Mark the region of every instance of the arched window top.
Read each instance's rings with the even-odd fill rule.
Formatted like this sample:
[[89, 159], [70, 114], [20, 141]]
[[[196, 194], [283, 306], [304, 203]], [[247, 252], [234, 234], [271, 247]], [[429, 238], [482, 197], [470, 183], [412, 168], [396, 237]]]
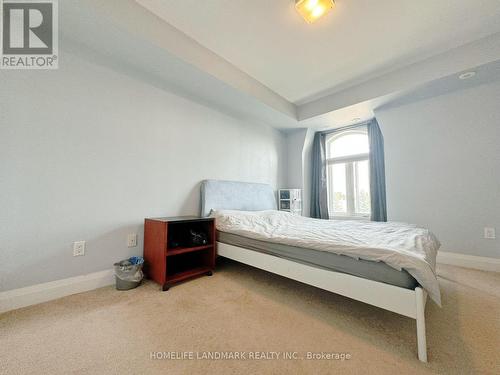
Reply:
[[364, 155], [369, 153], [369, 145], [367, 132], [362, 130], [357, 130], [353, 131], [348, 131], [337, 134], [334, 134], [327, 139], [327, 159], [338, 158], [342, 158], [351, 156]]

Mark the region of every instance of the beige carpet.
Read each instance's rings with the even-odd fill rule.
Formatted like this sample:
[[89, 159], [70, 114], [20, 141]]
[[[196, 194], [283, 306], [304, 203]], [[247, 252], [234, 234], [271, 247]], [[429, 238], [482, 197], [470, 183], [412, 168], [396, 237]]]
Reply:
[[[119, 292], [109, 287], [6, 313], [0, 316], [0, 374], [144, 374], [267, 373], [280, 374], [375, 373], [500, 374], [500, 274], [440, 266], [439, 272], [444, 304], [442, 309], [429, 302], [426, 309], [429, 353], [429, 364], [422, 364], [416, 358], [415, 322], [410, 319], [237, 263], [227, 261], [220, 265], [213, 277], [203, 277], [174, 287], [162, 294], [155, 284], [148, 283], [133, 291]], [[195, 357], [205, 351], [245, 351], [246, 360], [193, 360], [151, 359], [151, 352], [194, 352]], [[327, 352], [350, 353], [350, 360], [262, 359], [249, 360], [248, 352], [297, 352], [300, 358], [308, 352]]]

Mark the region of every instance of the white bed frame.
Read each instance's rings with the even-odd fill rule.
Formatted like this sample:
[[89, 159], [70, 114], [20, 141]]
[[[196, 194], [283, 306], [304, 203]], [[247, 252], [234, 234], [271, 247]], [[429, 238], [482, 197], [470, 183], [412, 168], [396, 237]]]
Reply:
[[412, 290], [333, 271], [322, 269], [259, 252], [223, 243], [217, 242], [217, 249], [218, 255], [295, 280], [375, 306], [412, 318], [416, 320], [418, 356], [420, 361], [427, 362], [427, 355], [425, 325], [425, 309], [427, 294], [420, 286]]
[[[418, 355], [420, 361], [427, 362], [427, 356], [425, 326], [425, 309], [427, 294], [420, 286], [412, 290], [366, 279], [343, 273], [323, 269], [255, 251], [235, 246], [217, 242], [218, 254], [224, 257], [326, 290], [412, 318], [416, 320]], [[226, 209], [250, 211], [269, 210], [276, 210], [276, 199], [272, 186], [265, 184], [232, 181], [206, 180], [201, 183], [201, 216], [208, 216], [212, 209]]]

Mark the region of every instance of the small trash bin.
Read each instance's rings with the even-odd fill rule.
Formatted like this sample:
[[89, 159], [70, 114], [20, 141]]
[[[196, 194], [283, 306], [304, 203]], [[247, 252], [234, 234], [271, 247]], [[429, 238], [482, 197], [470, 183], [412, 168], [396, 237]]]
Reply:
[[114, 264], [115, 277], [117, 290], [129, 290], [135, 288], [140, 285], [144, 275], [143, 276], [142, 268], [145, 260], [141, 257], [132, 257]]

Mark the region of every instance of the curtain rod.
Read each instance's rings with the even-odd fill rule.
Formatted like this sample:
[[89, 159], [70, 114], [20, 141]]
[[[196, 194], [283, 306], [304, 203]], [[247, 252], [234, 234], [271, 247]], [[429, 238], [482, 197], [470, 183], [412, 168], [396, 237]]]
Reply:
[[366, 126], [376, 119], [374, 118], [371, 119], [360, 123], [345, 126], [338, 128], [323, 131], [319, 131], [319, 133], [324, 134], [328, 134], [343, 131], [347, 130], [364, 126]]

